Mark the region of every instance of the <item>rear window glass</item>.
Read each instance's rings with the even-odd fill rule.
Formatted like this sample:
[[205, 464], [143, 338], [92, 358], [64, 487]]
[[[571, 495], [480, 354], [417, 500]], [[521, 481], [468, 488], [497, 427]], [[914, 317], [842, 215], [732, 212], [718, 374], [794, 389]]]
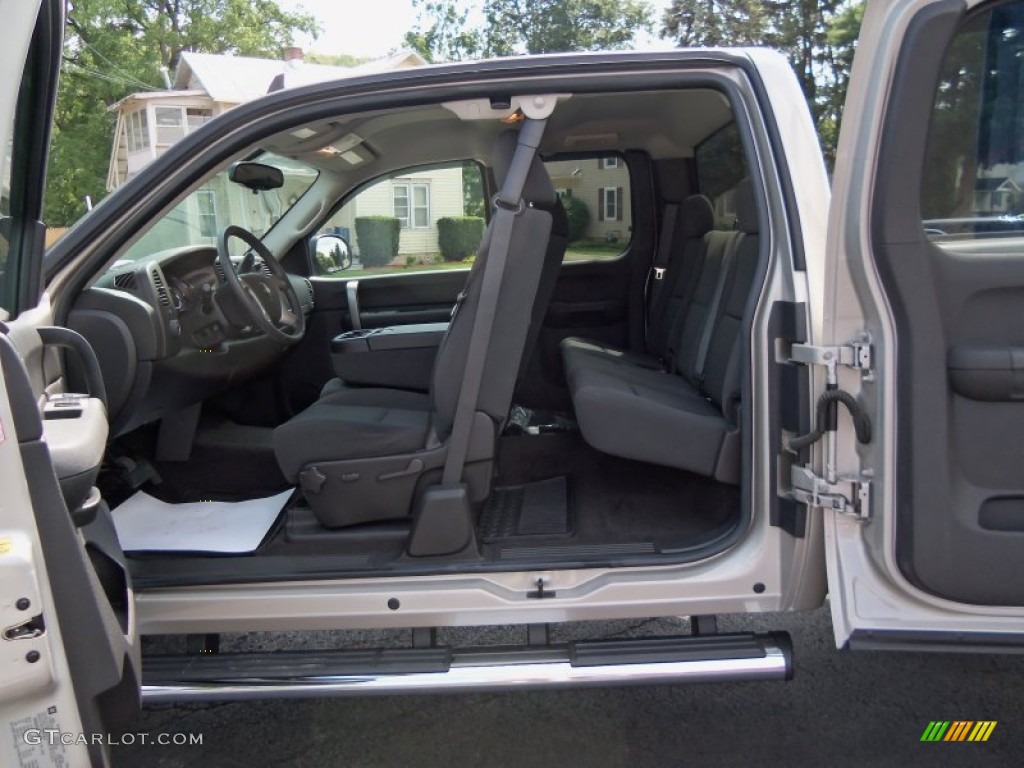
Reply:
[[553, 159], [545, 162], [545, 166], [558, 195], [561, 199], [569, 220], [569, 244], [563, 261], [583, 261], [597, 259], [614, 259], [620, 257], [630, 244], [632, 233], [632, 221], [630, 173], [624, 157], [619, 154], [606, 154]]
[[719, 130], [697, 146], [695, 150], [695, 161], [698, 180], [699, 192], [709, 198], [714, 206], [716, 218], [716, 229], [732, 229], [735, 222], [735, 214], [732, 198], [733, 191], [739, 182], [749, 175], [739, 130], [734, 122]]

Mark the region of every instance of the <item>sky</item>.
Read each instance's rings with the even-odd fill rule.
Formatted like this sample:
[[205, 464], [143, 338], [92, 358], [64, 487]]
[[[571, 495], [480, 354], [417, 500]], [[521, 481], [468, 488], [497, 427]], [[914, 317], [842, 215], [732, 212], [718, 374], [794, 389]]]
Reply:
[[[360, 57], [380, 57], [401, 48], [404, 35], [415, 23], [417, 15], [412, 0], [278, 0], [281, 7], [291, 10], [301, 7], [318, 19], [322, 30], [317, 40], [301, 39], [295, 41], [306, 50], [327, 54], [348, 54]], [[668, 45], [654, 34], [638, 42], [638, 48], [663, 48]], [[648, 0], [655, 8], [654, 19], [660, 19], [662, 9], [668, 5], [671, 0]]]

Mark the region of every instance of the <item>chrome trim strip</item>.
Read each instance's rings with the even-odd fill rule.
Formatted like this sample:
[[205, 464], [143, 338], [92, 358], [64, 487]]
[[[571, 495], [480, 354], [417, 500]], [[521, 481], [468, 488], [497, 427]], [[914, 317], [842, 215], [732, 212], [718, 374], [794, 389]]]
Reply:
[[288, 679], [251, 679], [196, 683], [142, 685], [142, 699], [145, 704], [203, 700], [240, 700], [269, 698], [437, 693], [595, 686], [737, 681], [744, 680], [786, 680], [789, 676], [791, 662], [783, 648], [771, 643], [765, 643], [765, 656], [757, 658], [715, 659], [573, 667], [564, 653], [548, 652], [481, 651], [455, 654], [449, 671], [411, 673], [296, 677]]
[[346, 282], [346, 289], [347, 305], [349, 313], [352, 330], [359, 330], [362, 328], [361, 321], [361, 316], [358, 299], [358, 294], [359, 280], [350, 280]]

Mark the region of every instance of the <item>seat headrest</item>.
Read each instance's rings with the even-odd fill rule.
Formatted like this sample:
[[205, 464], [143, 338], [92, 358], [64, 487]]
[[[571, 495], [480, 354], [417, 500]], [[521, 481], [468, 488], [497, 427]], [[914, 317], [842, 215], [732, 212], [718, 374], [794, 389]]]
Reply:
[[710, 200], [704, 195], [694, 195], [685, 199], [680, 206], [680, 213], [682, 232], [683, 236], [688, 239], [699, 239], [714, 228], [715, 219], [713, 206]]
[[[523, 188], [522, 197], [524, 201], [542, 209], [549, 209], [557, 202], [557, 196], [549, 176], [539, 156], [535, 156]], [[499, 136], [492, 152], [491, 165], [495, 175], [495, 180], [500, 190], [503, 185], [517, 145], [518, 133], [514, 131], [506, 131]]]
[[736, 229], [749, 234], [756, 234], [759, 230], [759, 226], [757, 204], [752, 183], [749, 176], [738, 183], [734, 192], [734, 205], [736, 213]]

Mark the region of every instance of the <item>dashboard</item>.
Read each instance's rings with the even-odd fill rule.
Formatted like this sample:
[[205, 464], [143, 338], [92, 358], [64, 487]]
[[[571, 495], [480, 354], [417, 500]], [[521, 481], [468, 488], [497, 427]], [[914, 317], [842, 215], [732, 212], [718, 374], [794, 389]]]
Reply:
[[[96, 350], [107, 389], [113, 435], [119, 434], [200, 402], [231, 385], [243, 382], [277, 363], [286, 349], [259, 330], [231, 297], [214, 246], [192, 246], [153, 254], [150, 258], [116, 264], [80, 295], [69, 314], [68, 325], [83, 335]], [[289, 275], [305, 315], [313, 310], [313, 288], [304, 277]], [[267, 272], [267, 267], [257, 260], [254, 268]]]

